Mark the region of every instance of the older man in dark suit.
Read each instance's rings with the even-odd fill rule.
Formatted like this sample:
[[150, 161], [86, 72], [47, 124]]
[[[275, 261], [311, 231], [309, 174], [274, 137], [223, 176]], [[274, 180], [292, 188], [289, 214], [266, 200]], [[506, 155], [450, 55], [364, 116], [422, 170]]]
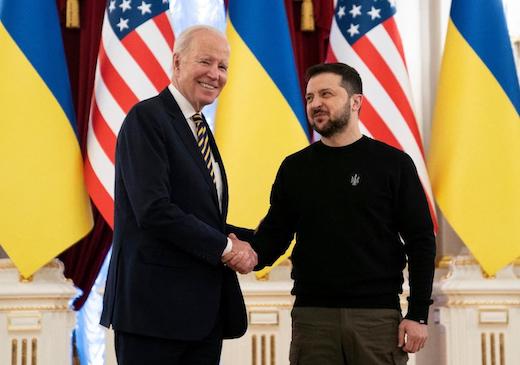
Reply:
[[157, 96], [139, 103], [129, 113], [118, 136], [116, 160], [114, 247], [106, 287], [101, 324], [114, 327], [116, 352], [119, 364], [165, 364], [216, 365], [219, 361], [223, 338], [239, 337], [245, 333], [247, 326], [246, 312], [236, 273], [222, 263], [235, 256], [233, 269], [242, 273], [250, 272], [257, 262], [256, 255], [247, 242], [237, 239], [249, 240], [252, 234], [250, 230], [234, 227], [226, 223], [228, 203], [227, 183], [223, 164], [213, 137], [201, 111], [204, 106], [213, 102], [225, 85], [230, 50], [226, 38], [218, 31], [208, 26], [197, 26], [188, 29], [177, 39], [174, 51], [174, 72], [171, 85]]

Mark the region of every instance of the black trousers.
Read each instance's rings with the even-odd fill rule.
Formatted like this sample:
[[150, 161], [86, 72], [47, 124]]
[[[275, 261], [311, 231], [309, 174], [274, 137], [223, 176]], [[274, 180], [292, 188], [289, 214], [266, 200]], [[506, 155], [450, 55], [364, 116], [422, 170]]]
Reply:
[[115, 331], [115, 349], [118, 365], [219, 365], [222, 346], [222, 333], [221, 326], [217, 325], [215, 329], [205, 339], [198, 341], [187, 341], [166, 339], [133, 334], [119, 331]]

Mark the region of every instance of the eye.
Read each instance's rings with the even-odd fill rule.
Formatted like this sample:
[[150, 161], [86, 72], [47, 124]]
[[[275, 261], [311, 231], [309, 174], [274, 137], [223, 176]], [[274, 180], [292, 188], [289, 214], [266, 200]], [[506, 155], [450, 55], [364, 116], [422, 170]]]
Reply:
[[205, 59], [201, 59], [200, 61], [199, 59], [199, 63], [204, 65], [208, 65], [210, 64], [209, 60]]
[[306, 102], [308, 103], [312, 102], [313, 98], [313, 96], [311, 95], [307, 95], [305, 98]]
[[331, 92], [327, 90], [325, 92], [324, 90], [321, 94], [322, 97], [327, 97], [332, 96], [332, 92]]
[[224, 64], [220, 64], [222, 65], [219, 65], [219, 69], [223, 71], [227, 71], [228, 67], [228, 66]]

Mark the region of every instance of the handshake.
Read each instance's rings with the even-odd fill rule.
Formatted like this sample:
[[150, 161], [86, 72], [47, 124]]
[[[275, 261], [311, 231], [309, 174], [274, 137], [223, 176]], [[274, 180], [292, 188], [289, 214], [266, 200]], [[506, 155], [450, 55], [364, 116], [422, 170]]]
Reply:
[[242, 274], [246, 274], [252, 271], [258, 262], [258, 257], [256, 253], [252, 248], [248, 242], [239, 240], [232, 232], [229, 236], [232, 242], [232, 250], [228, 253], [222, 257], [222, 262], [233, 270], [238, 272]]

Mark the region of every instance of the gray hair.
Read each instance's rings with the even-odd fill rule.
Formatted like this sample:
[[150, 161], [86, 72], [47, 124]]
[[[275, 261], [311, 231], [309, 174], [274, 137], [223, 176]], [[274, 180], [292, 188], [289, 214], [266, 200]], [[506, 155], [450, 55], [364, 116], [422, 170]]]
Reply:
[[203, 31], [208, 31], [213, 33], [221, 37], [227, 41], [226, 35], [216, 28], [208, 25], [197, 25], [186, 28], [175, 41], [173, 51], [177, 54], [183, 54], [190, 46], [196, 33]]

